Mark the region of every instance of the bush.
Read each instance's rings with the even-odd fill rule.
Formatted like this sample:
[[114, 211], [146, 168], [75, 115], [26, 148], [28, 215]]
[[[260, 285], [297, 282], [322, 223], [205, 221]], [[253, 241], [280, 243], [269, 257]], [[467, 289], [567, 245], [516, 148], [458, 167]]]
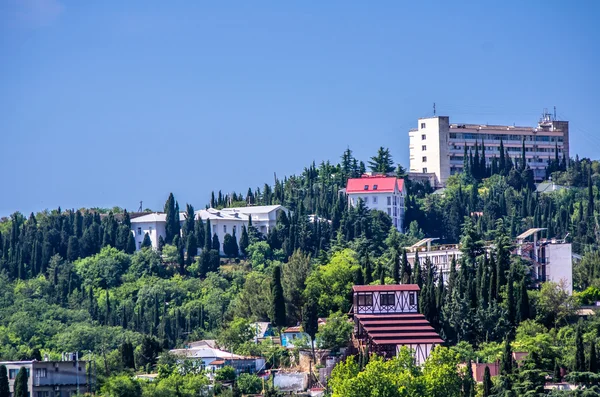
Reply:
[[215, 379], [218, 381], [223, 382], [234, 381], [236, 376], [234, 368], [230, 366], [226, 366], [216, 371], [216, 374]]
[[238, 377], [237, 384], [240, 390], [244, 394], [259, 394], [262, 390], [262, 379], [256, 375], [244, 373]]

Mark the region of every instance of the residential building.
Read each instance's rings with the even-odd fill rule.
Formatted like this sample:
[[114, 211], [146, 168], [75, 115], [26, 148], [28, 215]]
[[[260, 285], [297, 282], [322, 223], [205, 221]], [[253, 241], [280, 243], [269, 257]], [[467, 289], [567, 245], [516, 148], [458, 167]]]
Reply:
[[569, 190], [569, 186], [558, 185], [552, 181], [546, 181], [548, 182], [544, 182], [536, 184], [536, 192], [539, 193], [545, 194], [546, 193], [552, 193], [558, 191], [565, 190]]
[[254, 338], [255, 344], [269, 337], [274, 336], [274, 331], [272, 326], [270, 322], [255, 322], [250, 324], [251, 329], [254, 331]]
[[[552, 281], [563, 286], [568, 292], [572, 293], [573, 282], [572, 277], [572, 248], [571, 244], [559, 239], [538, 239], [538, 233], [544, 230], [544, 228], [533, 228], [517, 236], [513, 253], [524, 259], [529, 265], [534, 284], [539, 285], [545, 281]], [[407, 260], [412, 267], [417, 256], [422, 266], [427, 259], [433, 264], [446, 280], [450, 271], [451, 263], [453, 256], [457, 261], [457, 269], [460, 265], [460, 258], [462, 254], [458, 245], [440, 245], [434, 246], [430, 243], [438, 239], [432, 238], [426, 238], [407, 248]], [[533, 241], [527, 241], [531, 237]]]
[[182, 349], [176, 349], [170, 350], [170, 353], [182, 359], [188, 359], [195, 363], [199, 369], [206, 370], [213, 372], [225, 366], [230, 366], [234, 368], [238, 374], [244, 372], [254, 373], [264, 369], [265, 363], [265, 359], [261, 357], [251, 357], [238, 355], [221, 349], [208, 347], [208, 344], [204, 344], [196, 342], [189, 347]]
[[[310, 346], [310, 336], [304, 332], [301, 324], [296, 326], [288, 327], [282, 330], [281, 335], [282, 346], [286, 348], [294, 348], [299, 341], [307, 342]], [[318, 325], [320, 326], [326, 324], [326, 319], [322, 318], [318, 318]], [[318, 345], [317, 341], [315, 341], [315, 345]]]
[[348, 179], [345, 191], [348, 197], [348, 206], [356, 206], [360, 200], [370, 209], [380, 210], [388, 214], [392, 220], [393, 225], [402, 233], [403, 227], [405, 207], [405, 198], [406, 194], [404, 186], [404, 180], [393, 176], [379, 175], [370, 175], [366, 174], [359, 178], [352, 178]]
[[[210, 218], [212, 231], [211, 234], [217, 234], [221, 245], [220, 254], [224, 254], [222, 245], [226, 234], [233, 235], [235, 231], [237, 241], [239, 246], [239, 240], [241, 236], [242, 226], [247, 226], [251, 216], [253, 225], [260, 232], [266, 235], [271, 229], [275, 227], [277, 217], [280, 212], [289, 212], [286, 208], [280, 205], [273, 205], [269, 206], [264, 206], [229, 208], [219, 210], [211, 208], [204, 210], [195, 211], [196, 220], [201, 218], [205, 223]], [[134, 236], [136, 243], [136, 249], [140, 249], [146, 233], [149, 235], [153, 248], [157, 250], [159, 238], [161, 237], [165, 238], [166, 222], [166, 213], [149, 213], [144, 215], [131, 219], [131, 230]], [[179, 216], [180, 222], [181, 227], [185, 220], [185, 212], [180, 212]]]
[[521, 157], [523, 143], [527, 164], [533, 171], [535, 181], [542, 181], [545, 177], [545, 168], [554, 157], [557, 149], [559, 157], [569, 159], [569, 121], [559, 121], [545, 111], [535, 127], [521, 127], [512, 125], [452, 124], [448, 116], [437, 116], [418, 119], [418, 128], [409, 130], [410, 173], [434, 173], [439, 184], [443, 186], [450, 175], [462, 172], [465, 146], [470, 150], [474, 150], [476, 143], [480, 148], [481, 154], [481, 145], [485, 145], [485, 156], [488, 164], [493, 157], [499, 157], [500, 142], [502, 142], [506, 152], [513, 160]]
[[10, 392], [14, 394], [14, 385], [15, 379], [21, 367], [24, 367], [28, 373], [28, 385], [29, 395], [33, 397], [69, 397], [90, 392], [88, 375], [86, 369], [87, 362], [77, 360], [76, 354], [68, 354], [64, 361], [51, 361], [47, 360], [41, 361], [12, 361], [0, 362], [0, 365], [5, 365], [8, 372]]
[[424, 363], [434, 347], [443, 343], [443, 341], [424, 316], [418, 312], [418, 294], [420, 290], [419, 286], [415, 284], [399, 284], [395, 285], [357, 285], [353, 287], [354, 346], [358, 348], [390, 358], [398, 353], [401, 347], [406, 346], [414, 352], [416, 362], [420, 365]]

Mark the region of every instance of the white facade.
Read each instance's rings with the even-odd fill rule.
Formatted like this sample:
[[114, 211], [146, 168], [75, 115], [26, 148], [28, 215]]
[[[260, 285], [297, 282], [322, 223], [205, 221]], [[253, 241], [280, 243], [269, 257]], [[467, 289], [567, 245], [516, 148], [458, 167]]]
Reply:
[[569, 155], [569, 125], [567, 121], [561, 121], [553, 120], [546, 112], [536, 127], [522, 127], [506, 125], [450, 124], [449, 117], [441, 116], [418, 119], [418, 128], [409, 130], [410, 173], [435, 173], [440, 183], [444, 184], [450, 175], [462, 172], [465, 144], [467, 149], [473, 151], [477, 142], [481, 155], [481, 145], [483, 140], [485, 147], [486, 160], [490, 163], [493, 156], [499, 157], [499, 149], [501, 140], [506, 151], [513, 160], [521, 158], [523, 140], [525, 144], [527, 165], [534, 171], [534, 179], [539, 181], [545, 178], [545, 168], [555, 155], [555, 149], [558, 148], [559, 159], [565, 154], [568, 161]]
[[[235, 230], [236, 238], [238, 246], [242, 231], [242, 226], [247, 226], [251, 215], [253, 226], [262, 233], [266, 235], [270, 229], [275, 227], [278, 213], [282, 211], [289, 212], [285, 207], [278, 205], [265, 206], [230, 208], [218, 210], [210, 208], [205, 210], [201, 210], [195, 211], [196, 220], [201, 218], [204, 223], [209, 219], [211, 223], [211, 237], [216, 233], [221, 244], [220, 253], [224, 255], [222, 246], [226, 234], [233, 235]], [[165, 238], [166, 234], [166, 213], [151, 213], [135, 218], [131, 219], [131, 230], [134, 236], [136, 243], [136, 249], [140, 250], [145, 234], [148, 233], [154, 250], [158, 248], [159, 236]], [[180, 211], [180, 226], [183, 226], [185, 219], [185, 213]], [[199, 242], [199, 247], [202, 247], [203, 242]]]
[[388, 214], [392, 220], [392, 223], [397, 230], [402, 232], [405, 212], [405, 192], [403, 180], [394, 177], [376, 176], [365, 176], [361, 178], [353, 178], [348, 180], [346, 191], [348, 198], [348, 206], [357, 206], [360, 199], [369, 210], [378, 210]]

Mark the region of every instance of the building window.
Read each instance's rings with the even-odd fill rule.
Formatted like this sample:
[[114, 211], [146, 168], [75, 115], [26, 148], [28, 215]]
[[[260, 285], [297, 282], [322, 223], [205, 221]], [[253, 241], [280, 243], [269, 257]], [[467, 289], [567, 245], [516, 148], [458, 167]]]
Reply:
[[372, 199], [373, 203], [373, 204], [377, 204], [377, 197], [373, 197], [373, 201]]
[[427, 168], [423, 168], [423, 173], [427, 173], [427, 171], [428, 173]]
[[236, 225], [234, 225], [233, 228], [233, 232], [235, 235], [237, 228], [236, 230]]
[[387, 204], [388, 206], [391, 205], [391, 198], [389, 195], [387, 198]]
[[[15, 369], [9, 369], [9, 379], [15, 379], [19, 371], [19, 368]], [[30, 373], [30, 369], [28, 368], [26, 368], [27, 375], [29, 378]]]
[[391, 208], [387, 208], [387, 212], [390, 217], [391, 215]]
[[394, 306], [395, 304], [395, 297], [394, 293], [382, 293], [384, 294], [380, 294], [381, 305], [384, 306]]
[[425, 156], [422, 157], [422, 162], [427, 162], [427, 157]]
[[376, 184], [374, 185], [373, 186], [373, 190], [377, 190], [378, 189], [378, 185]]
[[410, 294], [409, 292], [409, 305], [415, 305], [415, 295], [412, 291]]
[[369, 186], [370, 185], [364, 185], [364, 190], [367, 191]]
[[39, 368], [37, 369], [36, 370], [36, 374], [35, 374], [37, 378], [46, 378], [47, 376], [47, 369], [45, 368]]
[[141, 227], [139, 227], [137, 228], [138, 234], [139, 235], [143, 234], [142, 233], [142, 231]]
[[152, 227], [149, 227], [149, 233], [152, 233], [153, 229]]
[[368, 202], [368, 198], [366, 195], [366, 198], [365, 196], [363, 200], [366, 205]]
[[359, 293], [357, 297], [357, 305], [360, 306], [372, 306], [372, 293]]
[[227, 232], [227, 226], [225, 225], [223, 225], [223, 233], [226, 234]]
[[426, 140], [426, 135], [424, 134], [421, 135], [422, 139], [422, 140]]
[[422, 145], [422, 151], [426, 151], [427, 149], [426, 145]]
[[421, 123], [421, 129], [427, 128], [426, 127], [426, 123]]

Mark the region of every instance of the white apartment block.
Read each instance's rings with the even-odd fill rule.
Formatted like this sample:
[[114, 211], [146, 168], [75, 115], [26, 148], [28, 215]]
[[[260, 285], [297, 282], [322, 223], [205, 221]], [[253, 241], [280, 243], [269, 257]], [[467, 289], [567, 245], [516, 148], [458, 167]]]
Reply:
[[[204, 210], [195, 211], [196, 220], [201, 219], [205, 223], [209, 218], [211, 223], [211, 236], [217, 234], [221, 246], [220, 253], [224, 255], [222, 246], [226, 233], [231, 235], [235, 232], [238, 246], [242, 231], [242, 226], [247, 226], [251, 216], [253, 225], [260, 232], [265, 235], [273, 228], [275, 227], [278, 214], [282, 211], [289, 212], [286, 208], [280, 205], [271, 205], [269, 206], [263, 206], [228, 208], [219, 210], [211, 208]], [[166, 213], [150, 213], [145, 215], [131, 219], [131, 230], [134, 236], [136, 243], [136, 249], [140, 250], [146, 232], [149, 236], [154, 249], [158, 249], [158, 241], [161, 236], [165, 239], [166, 217]], [[180, 226], [183, 226], [185, 219], [185, 213], [180, 211]], [[199, 247], [202, 247], [203, 242], [199, 242]]]
[[364, 175], [360, 178], [351, 178], [347, 180], [346, 192], [349, 206], [353, 206], [357, 205], [359, 200], [363, 201], [367, 208], [383, 211], [389, 215], [392, 220], [393, 225], [402, 233], [403, 227], [405, 208], [405, 197], [404, 180], [393, 177], [382, 175]]
[[[563, 285], [568, 292], [572, 293], [573, 282], [572, 275], [572, 247], [570, 243], [566, 243], [562, 240], [552, 239], [537, 239], [537, 233], [546, 229], [540, 228], [528, 229], [516, 238], [516, 250], [512, 253], [522, 257], [529, 266], [534, 283], [539, 286], [543, 281], [551, 281]], [[413, 267], [417, 251], [419, 262], [422, 267], [428, 259], [438, 270], [446, 281], [450, 271], [452, 258], [456, 257], [457, 271], [460, 266], [460, 258], [462, 254], [458, 245], [444, 245], [432, 246], [431, 244], [434, 238], [426, 238], [407, 248], [407, 260]], [[533, 241], [527, 241], [528, 237], [533, 237]]]
[[418, 128], [409, 130], [410, 173], [435, 174], [438, 184], [443, 186], [450, 175], [462, 172], [465, 145], [470, 150], [474, 151], [476, 143], [480, 148], [480, 155], [482, 142], [485, 147], [486, 160], [489, 163], [493, 157], [499, 157], [499, 149], [501, 140], [506, 151], [513, 160], [521, 157], [523, 141], [525, 146], [527, 164], [533, 170], [535, 181], [542, 181], [545, 177], [545, 168], [554, 157], [556, 148], [561, 159], [563, 154], [569, 159], [569, 121], [559, 121], [545, 112], [536, 127], [523, 127], [508, 125], [451, 124], [448, 116], [440, 116], [418, 119]]

